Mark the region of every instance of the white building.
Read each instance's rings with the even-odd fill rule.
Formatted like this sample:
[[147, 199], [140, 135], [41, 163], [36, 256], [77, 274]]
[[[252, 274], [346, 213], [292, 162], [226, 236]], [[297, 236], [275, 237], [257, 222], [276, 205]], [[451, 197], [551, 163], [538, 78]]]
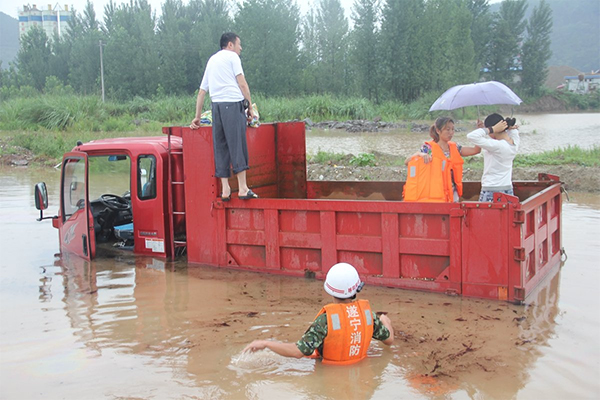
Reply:
[[20, 38], [28, 32], [32, 28], [36, 26], [44, 29], [46, 34], [50, 38], [52, 38], [55, 32], [61, 35], [67, 30], [68, 22], [72, 16], [72, 12], [66, 4], [63, 9], [58, 3], [54, 8], [49, 3], [46, 8], [42, 10], [38, 9], [36, 4], [31, 5], [24, 5], [22, 10], [19, 11], [19, 36]]
[[565, 76], [566, 86], [566, 90], [581, 93], [587, 93], [593, 90], [600, 90], [600, 75], [596, 74], [590, 75], [579, 74], [578, 76]]

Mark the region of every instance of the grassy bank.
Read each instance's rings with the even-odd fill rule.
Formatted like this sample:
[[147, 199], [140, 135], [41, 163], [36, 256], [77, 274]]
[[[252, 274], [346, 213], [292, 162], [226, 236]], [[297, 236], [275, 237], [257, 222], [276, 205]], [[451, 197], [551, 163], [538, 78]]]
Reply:
[[[195, 96], [170, 97], [163, 96], [150, 99], [138, 98], [122, 102], [112, 101], [102, 102], [98, 96], [80, 96], [71, 94], [53, 95], [44, 95], [12, 98], [0, 102], [0, 130], [16, 131], [91, 132], [122, 132], [140, 131], [159, 134], [162, 126], [175, 126], [188, 125], [195, 114]], [[477, 119], [477, 107], [468, 107], [458, 110], [428, 113], [429, 107], [438, 97], [440, 93], [429, 93], [412, 103], [407, 104], [395, 101], [374, 102], [364, 98], [354, 97], [337, 97], [329, 95], [315, 95], [290, 98], [254, 96], [253, 100], [257, 105], [262, 122], [301, 120], [308, 118], [315, 122], [331, 120], [343, 121], [357, 119], [372, 120], [376, 118], [393, 122], [407, 120], [432, 120], [441, 115], [451, 115], [456, 119]], [[555, 93], [556, 98], [564, 105], [565, 110], [597, 110], [600, 106], [600, 93], [595, 93], [587, 96], [575, 95], [571, 93]], [[480, 107], [481, 116], [497, 110], [495, 106]], [[527, 99], [527, 103], [535, 103], [536, 99]], [[205, 109], [210, 105], [206, 100]]]

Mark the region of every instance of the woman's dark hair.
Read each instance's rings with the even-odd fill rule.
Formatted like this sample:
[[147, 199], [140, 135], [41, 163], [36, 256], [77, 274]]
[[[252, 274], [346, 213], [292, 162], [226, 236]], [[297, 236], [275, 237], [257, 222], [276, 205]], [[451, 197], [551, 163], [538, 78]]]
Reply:
[[445, 127], [448, 122], [450, 122], [454, 123], [454, 121], [449, 117], [438, 117], [434, 123], [435, 124], [431, 125], [429, 133], [431, 138], [437, 143], [437, 141], [438, 143], [440, 138], [438, 132], [437, 134], [437, 130], [441, 130]]
[[504, 119], [500, 114], [494, 113], [492, 114], [491, 114], [485, 119], [484, 123], [485, 127], [492, 127]]
[[516, 125], [516, 118], [504, 118], [499, 114], [495, 113], [490, 115], [485, 119], [484, 123], [485, 127], [492, 127], [501, 121], [506, 121], [508, 127], [512, 127]]
[[240, 37], [236, 34], [232, 32], [227, 32], [222, 35], [220, 41], [220, 45], [221, 49], [222, 49], [226, 48], [229, 42], [235, 44], [236, 40], [236, 39]]

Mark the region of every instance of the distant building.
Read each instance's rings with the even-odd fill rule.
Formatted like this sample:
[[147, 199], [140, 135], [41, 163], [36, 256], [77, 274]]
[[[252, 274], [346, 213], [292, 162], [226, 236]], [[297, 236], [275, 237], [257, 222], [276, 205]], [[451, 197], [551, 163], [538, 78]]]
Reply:
[[583, 74], [580, 74], [576, 76], [565, 76], [565, 82], [566, 90], [579, 93], [587, 93], [591, 91], [600, 89], [600, 74], [587, 75]]
[[26, 34], [30, 29], [37, 26], [44, 29], [46, 34], [51, 39], [56, 31], [59, 36], [65, 33], [69, 22], [72, 16], [72, 11], [69, 11], [68, 5], [64, 5], [64, 10], [58, 3], [53, 9], [52, 5], [48, 4], [46, 9], [42, 10], [38, 9], [36, 4], [31, 5], [24, 5], [23, 10], [19, 11], [19, 38]]

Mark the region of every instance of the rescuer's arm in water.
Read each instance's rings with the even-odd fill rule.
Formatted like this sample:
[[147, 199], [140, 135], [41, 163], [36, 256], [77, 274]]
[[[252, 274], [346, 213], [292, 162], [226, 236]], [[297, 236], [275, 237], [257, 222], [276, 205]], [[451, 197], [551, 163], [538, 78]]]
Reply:
[[392, 344], [394, 340], [394, 330], [391, 321], [388, 316], [384, 314], [380, 314], [382, 315], [379, 315], [379, 319], [384, 326], [386, 327], [389, 332], [389, 337], [386, 339], [381, 341], [388, 346]]
[[196, 111], [195, 118], [193, 119], [191, 123], [190, 128], [194, 129], [198, 129], [200, 126], [200, 120], [205, 97], [206, 91], [202, 89], [199, 89], [196, 106]]
[[298, 348], [295, 343], [286, 343], [275, 341], [259, 340], [255, 340], [247, 346], [243, 351], [246, 352], [248, 351], [253, 352], [267, 348], [276, 353], [282, 356], [288, 357], [299, 358], [303, 357], [304, 355]]

